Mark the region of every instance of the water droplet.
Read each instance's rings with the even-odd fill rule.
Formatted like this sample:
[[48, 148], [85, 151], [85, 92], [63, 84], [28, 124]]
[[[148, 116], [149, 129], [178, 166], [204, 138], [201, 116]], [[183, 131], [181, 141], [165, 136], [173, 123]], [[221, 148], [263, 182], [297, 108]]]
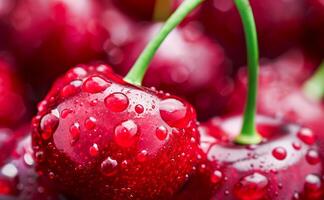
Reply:
[[28, 166], [30, 166], [34, 165], [34, 160], [31, 154], [27, 153], [25, 153], [23, 159], [24, 159], [24, 163]]
[[252, 173], [254, 174], [243, 177], [237, 185], [235, 185], [234, 193], [234, 195], [240, 199], [252, 199], [254, 200], [263, 199], [267, 191], [268, 184], [269, 182], [267, 178], [263, 175], [259, 173]]
[[48, 114], [47, 114], [42, 118], [40, 123], [40, 127], [42, 131], [41, 135], [44, 140], [47, 140], [52, 137], [53, 134], [56, 130], [59, 124], [59, 118], [51, 113], [50, 113]]
[[80, 91], [80, 87], [82, 83], [82, 81], [78, 80], [76, 80], [67, 85], [63, 87], [63, 89], [61, 91], [61, 97], [66, 98], [72, 96], [76, 94]]
[[117, 171], [118, 162], [110, 157], [109, 157], [101, 163], [101, 169], [102, 173], [106, 176], [111, 176], [115, 175], [115, 174]]
[[39, 151], [35, 152], [35, 158], [37, 162], [43, 162], [45, 159], [44, 152], [42, 151]]
[[160, 102], [160, 114], [163, 120], [169, 125], [173, 127], [182, 128], [186, 127], [188, 124], [190, 120], [187, 116], [187, 108], [183, 103], [176, 99], [166, 99]]
[[93, 77], [89, 77], [83, 84], [83, 89], [85, 92], [92, 93], [98, 93], [103, 91], [107, 89], [111, 84], [112, 83], [108, 82], [102, 78], [98, 76], [91, 76]]
[[298, 133], [297, 134], [297, 135], [301, 141], [302, 141], [306, 144], [311, 145], [315, 143], [315, 137], [313, 133], [310, 129], [306, 128], [301, 128], [303, 129], [300, 129]]
[[218, 184], [222, 179], [223, 175], [221, 171], [217, 170], [215, 170], [211, 175], [210, 179], [211, 183], [216, 184]]
[[165, 126], [159, 126], [156, 130], [156, 135], [159, 140], [165, 140], [167, 136], [168, 132]]
[[74, 111], [70, 109], [65, 109], [61, 111], [61, 117], [64, 119], [70, 114]]
[[95, 128], [96, 126], [96, 118], [92, 117], [90, 117], [86, 119], [85, 122], [85, 127], [87, 130], [91, 130]]
[[135, 106], [135, 112], [139, 114], [143, 113], [144, 111], [144, 107], [140, 104], [139, 104]]
[[145, 150], [143, 150], [137, 155], [137, 159], [139, 162], [143, 162], [146, 161], [148, 154], [149, 153]]
[[316, 150], [312, 150], [312, 149], [308, 151], [306, 155], [306, 159], [309, 164], [314, 165], [318, 164], [320, 162], [320, 158], [319, 154]]
[[314, 174], [310, 174], [306, 176], [305, 180], [304, 189], [304, 193], [305, 199], [320, 199], [322, 192], [322, 182], [319, 176], [318, 176]]
[[276, 159], [280, 160], [284, 160], [286, 158], [287, 154], [287, 152], [285, 148], [281, 147], [277, 147], [273, 149], [272, 154]]
[[73, 125], [71, 125], [69, 130], [72, 140], [71, 144], [72, 143], [73, 143], [77, 141], [79, 139], [80, 135], [80, 124], [78, 122], [74, 123]]
[[125, 110], [128, 106], [129, 105], [129, 101], [126, 95], [122, 93], [116, 92], [117, 93], [113, 93], [106, 97], [104, 101], [106, 106], [110, 111], [117, 112], [121, 112]]
[[90, 102], [91, 107], [92, 106], [96, 106], [98, 104], [98, 100], [96, 99], [92, 100]]
[[300, 150], [301, 148], [301, 144], [298, 142], [293, 142], [292, 145], [295, 150]]
[[18, 172], [18, 170], [15, 165], [14, 165], [10, 163], [5, 165], [1, 168], [1, 173], [5, 176], [10, 177], [8, 178], [13, 178], [17, 176]]
[[135, 122], [131, 120], [128, 120], [121, 123], [121, 124], [116, 127], [114, 133], [115, 133], [115, 137], [114, 138], [116, 143], [121, 146], [124, 147], [129, 147], [133, 145], [138, 139], [138, 127], [135, 123]]
[[99, 148], [97, 144], [93, 144], [89, 149], [89, 152], [91, 156], [96, 157], [99, 153]]

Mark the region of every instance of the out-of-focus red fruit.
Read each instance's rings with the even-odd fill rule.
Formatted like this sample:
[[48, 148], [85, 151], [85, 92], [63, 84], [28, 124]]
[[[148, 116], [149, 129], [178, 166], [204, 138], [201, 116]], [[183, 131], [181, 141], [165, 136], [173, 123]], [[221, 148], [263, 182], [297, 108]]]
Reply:
[[324, 54], [324, 36], [323, 38], [324, 32], [324, 1], [320, 0], [306, 0], [307, 5], [306, 7], [307, 11], [306, 20], [306, 28], [305, 35], [304, 39], [305, 39], [304, 43], [309, 49], [311, 51], [322, 58], [323, 58]]
[[59, 184], [64, 192], [80, 199], [156, 199], [169, 197], [183, 184], [195, 163], [198, 146], [198, 136], [195, 111], [188, 103], [174, 96], [142, 87], [136, 87], [125, 82], [120, 77], [115, 75], [108, 66], [100, 65], [98, 66], [80, 66], [72, 69], [55, 84], [44, 101], [39, 105], [39, 112], [33, 121], [33, 146], [40, 171], [53, 177]]
[[0, 58], [0, 127], [6, 127], [14, 125], [22, 119], [26, 113], [26, 109], [25, 104], [23, 97], [23, 90], [22, 86], [17, 79], [16, 75], [15, 75], [11, 66], [6, 62]]
[[0, 199], [7, 200], [12, 200], [10, 199], [19, 200], [63, 200], [63, 198], [55, 192], [54, 187], [49, 181], [47, 177], [43, 177], [36, 173], [34, 166], [35, 162], [33, 156], [33, 152], [31, 144], [31, 136], [27, 136], [20, 141], [17, 145], [13, 145], [15, 150], [9, 153], [10, 157], [7, 162], [1, 165], [0, 170]]
[[23, 69], [24, 74], [37, 90], [46, 89], [44, 85], [48, 84], [59, 74], [67, 70], [68, 67], [82, 62], [87, 62], [104, 57], [102, 45], [107, 38], [107, 32], [101, 25], [100, 19], [103, 9], [96, 1], [88, 0], [71, 1], [71, 0], [18, 0], [8, 19], [12, 27], [11, 40], [11, 48]]
[[[232, 81], [229, 75], [231, 67], [221, 47], [202, 34], [200, 30], [197, 28], [195, 23], [190, 23], [184, 27], [175, 29], [168, 37], [159, 49], [151, 63], [144, 81], [144, 85], [153, 86], [160, 89], [185, 97], [188, 101], [194, 105], [197, 110], [200, 119], [206, 119], [216, 114], [220, 114], [223, 110], [223, 106], [228, 99], [229, 95], [233, 89]], [[152, 39], [156, 32], [160, 29], [161, 24], [145, 27], [137, 36], [136, 40], [124, 49], [125, 56], [120, 66], [121, 74], [125, 74], [134, 63], [136, 59], [147, 43]]]
[[[260, 82], [258, 98], [258, 105], [257, 105], [259, 113], [267, 115], [280, 117], [288, 121], [298, 123], [313, 130], [318, 139], [321, 154], [324, 154], [324, 132], [323, 134], [324, 126], [323, 122], [324, 116], [324, 109], [320, 102], [317, 102], [306, 96], [301, 88], [304, 80], [310, 77], [311, 68], [308, 62], [300, 57], [296, 57], [294, 58], [290, 56], [290, 59], [281, 58], [273, 63], [261, 67], [260, 74]], [[244, 105], [247, 88], [247, 78], [246, 73], [242, 71], [243, 72], [239, 74], [233, 95], [227, 106], [230, 113], [240, 113], [244, 110]]]
[[246, 200], [294, 199], [321, 199], [322, 193], [322, 166], [315, 142], [315, 137], [311, 131], [294, 124], [288, 124], [280, 120], [263, 116], [257, 116], [257, 128], [259, 132], [266, 140], [262, 143], [258, 145], [243, 146], [237, 145], [232, 142], [240, 131], [242, 120], [240, 116], [225, 118], [215, 118], [200, 127], [201, 135], [202, 163], [197, 169], [196, 175], [189, 182], [177, 199], [196, 199], [199, 197], [202, 199], [220, 199], [225, 200], [229, 199]]
[[[261, 56], [270, 57], [278, 56], [285, 51], [299, 43], [302, 35], [305, 10], [304, 0], [289, 1], [283, 0], [261, 0], [250, 0], [256, 22], [260, 47], [260, 52]], [[239, 14], [235, 6], [234, 1], [222, 0], [208, 0], [203, 6], [201, 13], [201, 20], [207, 32], [222, 44], [226, 51], [238, 66], [245, 63], [245, 43], [243, 29]]]

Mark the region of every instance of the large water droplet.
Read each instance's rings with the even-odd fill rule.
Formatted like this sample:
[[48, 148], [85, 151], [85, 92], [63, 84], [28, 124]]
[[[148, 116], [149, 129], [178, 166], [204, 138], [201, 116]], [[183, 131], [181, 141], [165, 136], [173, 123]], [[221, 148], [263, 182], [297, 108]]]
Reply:
[[61, 91], [61, 97], [66, 98], [72, 96], [76, 94], [80, 91], [80, 86], [82, 85], [82, 81], [78, 80], [76, 80], [67, 85], [63, 87], [63, 89]]
[[303, 129], [300, 129], [298, 133], [297, 134], [297, 135], [301, 141], [302, 141], [306, 144], [311, 145], [315, 143], [315, 137], [313, 133], [310, 129], [306, 128], [301, 128]]
[[68, 118], [66, 117], [74, 111], [70, 109], [69, 109], [65, 109], [61, 111], [61, 118], [63, 119]]
[[114, 133], [115, 133], [115, 137], [114, 138], [116, 143], [121, 146], [124, 147], [129, 147], [133, 145], [138, 139], [138, 127], [135, 123], [135, 122], [131, 120], [128, 120], [121, 123], [121, 124], [116, 127]]
[[243, 177], [237, 185], [235, 185], [234, 193], [237, 198], [245, 200], [247, 199], [252, 200], [258, 200], [263, 199], [267, 191], [268, 184], [269, 182], [267, 178], [263, 175], [259, 173], [252, 173], [254, 174]]
[[95, 128], [96, 126], [97, 121], [96, 118], [92, 117], [90, 117], [86, 119], [84, 125], [85, 123], [85, 127], [87, 130], [91, 130]]
[[176, 99], [173, 99], [169, 98], [171, 99], [166, 99], [161, 101], [160, 104], [160, 114], [163, 120], [169, 125], [173, 127], [182, 128], [186, 127], [188, 124], [190, 120], [187, 116], [187, 108], [183, 103]]
[[47, 140], [52, 137], [53, 133], [55, 132], [59, 124], [59, 119], [58, 117], [51, 113], [47, 114], [42, 118], [40, 123], [40, 127], [42, 131], [41, 135], [44, 140]]
[[96, 157], [99, 153], [99, 148], [97, 144], [93, 144], [89, 149], [89, 152], [91, 156]]
[[83, 89], [85, 92], [92, 93], [98, 93], [103, 91], [108, 88], [111, 84], [111, 83], [98, 76], [91, 76], [93, 77], [89, 77], [83, 84]]
[[284, 160], [286, 158], [287, 154], [287, 152], [285, 148], [281, 147], [277, 147], [273, 149], [272, 154], [276, 159], [280, 160]]
[[159, 140], [165, 140], [167, 136], [168, 132], [166, 127], [162, 126], [159, 126], [156, 130], [156, 135]]
[[223, 175], [221, 171], [217, 170], [215, 170], [211, 175], [210, 179], [211, 183], [216, 184], [218, 184], [222, 179]]
[[304, 193], [305, 199], [320, 199], [320, 198], [322, 194], [322, 182], [319, 176], [318, 176], [314, 174], [310, 174], [306, 176], [305, 180], [304, 189]]
[[122, 93], [116, 92], [117, 93], [113, 93], [106, 97], [104, 101], [106, 106], [110, 111], [117, 112], [121, 112], [125, 110], [128, 106], [129, 105], [129, 101], [126, 95]]
[[110, 157], [109, 157], [101, 163], [101, 169], [102, 173], [106, 176], [112, 176], [117, 172], [118, 162]]
[[135, 106], [135, 112], [139, 114], [143, 113], [144, 111], [144, 107], [140, 104], [139, 104]]
[[308, 151], [306, 155], [306, 159], [309, 164], [314, 165], [318, 164], [320, 161], [320, 157], [318, 151], [314, 150], [313, 151], [312, 149]]

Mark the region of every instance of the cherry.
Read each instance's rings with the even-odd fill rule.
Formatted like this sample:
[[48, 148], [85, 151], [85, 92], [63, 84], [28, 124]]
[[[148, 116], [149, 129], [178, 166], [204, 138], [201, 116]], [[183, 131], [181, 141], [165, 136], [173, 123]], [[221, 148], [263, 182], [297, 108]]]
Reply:
[[[260, 44], [260, 49], [261, 56], [270, 57], [278, 56], [285, 51], [300, 42], [302, 34], [304, 14], [305, 14], [305, 6], [303, 0], [292, 1], [278, 0], [279, 1], [265, 0], [261, 1], [257, 0], [252, 0], [250, 1], [256, 21]], [[233, 2], [233, 1], [222, 0], [218, 1], [212, 0], [208, 0], [202, 7], [201, 15], [201, 20], [207, 32], [216, 39], [223, 45], [228, 55], [234, 60], [236, 65], [241, 65], [245, 63], [244, 55], [245, 47], [243, 31], [238, 13]]]
[[1, 93], [0, 100], [0, 127], [7, 127], [12, 126], [16, 124], [23, 119], [26, 113], [26, 108], [23, 96], [24, 96], [23, 91], [23, 86], [22, 86], [13, 70], [12, 66], [7, 62], [4, 59], [0, 58], [0, 95]]
[[234, 144], [233, 141], [240, 129], [242, 122], [242, 116], [232, 116], [234, 117], [214, 118], [200, 127], [201, 144], [200, 146], [204, 156], [198, 169], [197, 167], [196, 177], [189, 181], [186, 189], [179, 195], [178, 199], [195, 199], [199, 195], [203, 195], [202, 199], [255, 199], [293, 199], [298, 196], [298, 199], [321, 199], [322, 195], [322, 179], [321, 177], [322, 167], [314, 140], [309, 143], [309, 138], [314, 137], [311, 131], [309, 135], [302, 137], [304, 131], [309, 130], [294, 124], [290, 124], [278, 119], [262, 116], [257, 116], [257, 126], [258, 132], [266, 139], [261, 144], [249, 146], [239, 146]]
[[64, 200], [55, 190], [53, 185], [49, 182], [47, 177], [44, 177], [37, 174], [34, 167], [35, 161], [33, 157], [33, 152], [31, 144], [31, 136], [26, 136], [25, 138], [21, 139], [17, 145], [15, 145], [15, 150], [10, 153], [10, 158], [1, 166], [0, 170], [0, 199], [13, 199], [36, 200], [42, 199], [59, 200]]
[[[144, 81], [145, 85], [151, 86], [185, 97], [188, 101], [194, 105], [197, 110], [200, 119], [205, 119], [216, 114], [221, 114], [223, 110], [222, 105], [225, 104], [232, 90], [232, 81], [229, 75], [230, 70], [230, 66], [222, 48], [216, 43], [212, 41], [205, 36], [196, 28], [194, 24], [189, 24], [183, 27], [175, 29], [168, 37], [156, 54], [151, 63]], [[121, 74], [125, 74], [146, 44], [160, 28], [161, 24], [146, 26], [140, 31], [135, 40], [136, 42], [131, 43], [124, 48], [125, 56], [118, 69]]]
[[[10, 49], [13, 53], [23, 68], [23, 73], [26, 79], [33, 84], [37, 91], [42, 91], [47, 84], [59, 74], [65, 71], [69, 66], [77, 64], [81, 62], [87, 62], [104, 57], [102, 45], [108, 37], [108, 33], [102, 25], [100, 20], [103, 6], [100, 6], [97, 1], [86, 0], [82, 0], [77, 3], [66, 0], [51, 0], [47, 1], [37, 0], [17, 0], [15, 5], [10, 14], [5, 20], [10, 24], [11, 28]], [[40, 74], [37, 79], [34, 76]]]
[[196, 128], [195, 113], [192, 107], [184, 101], [174, 96], [145, 88], [136, 87], [126, 83], [119, 77], [113, 74], [108, 66], [101, 65], [97, 66], [80, 66], [72, 69], [56, 83], [43, 102], [38, 114], [35, 118], [33, 124], [33, 136], [35, 155], [47, 159], [39, 159], [40, 170], [46, 174], [52, 174], [55, 179], [66, 193], [85, 199], [97, 198], [101, 199], [112, 198], [127, 198], [131, 196], [138, 198], [154, 198], [168, 196], [180, 186], [192, 168], [195, 158], [196, 141], [198, 141]]

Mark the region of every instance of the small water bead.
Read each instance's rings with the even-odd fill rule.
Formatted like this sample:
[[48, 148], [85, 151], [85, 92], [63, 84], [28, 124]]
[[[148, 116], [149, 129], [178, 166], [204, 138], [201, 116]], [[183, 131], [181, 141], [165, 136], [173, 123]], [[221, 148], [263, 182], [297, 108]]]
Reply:
[[211, 175], [210, 179], [211, 183], [216, 184], [217, 184], [222, 180], [223, 176], [222, 172], [218, 170], [215, 170]]
[[313, 133], [310, 129], [306, 128], [302, 128], [302, 130], [301, 128], [297, 134], [298, 138], [306, 144], [311, 145], [315, 143], [315, 137]]
[[318, 164], [320, 161], [320, 157], [318, 151], [314, 150], [311, 149], [310, 151], [309, 149], [306, 155], [306, 159], [309, 164], [314, 165]]
[[118, 162], [110, 157], [108, 157], [108, 158], [104, 160], [101, 164], [101, 169], [102, 173], [106, 176], [112, 176], [117, 172]]
[[59, 118], [53, 114], [52, 113], [48, 113], [50, 114], [47, 114], [42, 118], [40, 123], [40, 127], [42, 131], [42, 137], [44, 140], [48, 140], [56, 130], [59, 124]]
[[82, 86], [83, 91], [90, 93], [98, 93], [103, 91], [107, 89], [111, 84], [111, 82], [109, 82], [98, 76], [91, 76], [93, 77], [89, 77], [83, 84], [83, 88]]
[[301, 144], [298, 142], [293, 142], [292, 145], [295, 150], [300, 150], [301, 148]]
[[31, 166], [34, 165], [34, 160], [31, 154], [27, 153], [25, 153], [23, 157], [24, 162], [27, 166]]
[[114, 138], [116, 143], [120, 146], [125, 147], [129, 147], [133, 145], [138, 139], [138, 127], [133, 120], [128, 120], [121, 123], [121, 124], [116, 127], [114, 132], [115, 136]]
[[81, 78], [87, 75], [87, 71], [84, 68], [80, 67], [76, 67], [72, 69], [68, 72], [67, 71], [67, 76], [66, 74], [67, 78], [68, 78], [72, 80], [79, 78]]
[[89, 149], [89, 152], [91, 156], [96, 157], [99, 153], [99, 148], [97, 144], [93, 144]]
[[146, 150], [142, 150], [137, 156], [137, 160], [140, 162], [142, 162], [146, 161], [146, 160], [148, 156], [148, 152]]
[[68, 115], [74, 112], [72, 111], [74, 110], [69, 109], [65, 109], [61, 111], [61, 118], [65, 119], [65, 117], [66, 119]]
[[80, 124], [78, 122], [74, 123], [73, 125], [71, 125], [69, 129], [70, 135], [72, 139], [72, 143], [78, 140], [80, 136], [81, 131], [80, 130]]
[[159, 126], [156, 130], [156, 135], [159, 140], [165, 140], [167, 138], [168, 132], [167, 128], [164, 126]]
[[104, 101], [105, 102], [105, 106], [111, 111], [116, 112], [121, 112], [128, 108], [129, 102], [128, 97], [124, 94], [119, 92], [115, 92], [106, 97]]
[[256, 200], [263, 199], [267, 191], [267, 188], [269, 184], [268, 178], [259, 173], [253, 173], [253, 174], [243, 177], [237, 185], [235, 185], [234, 193], [237, 198], [245, 200], [249, 199], [250, 200]]
[[92, 106], [96, 106], [98, 104], [98, 100], [96, 99], [92, 100], [90, 102], [91, 107]]
[[96, 118], [92, 117], [90, 117], [86, 119], [85, 122], [85, 127], [87, 130], [91, 130], [95, 128], [96, 126], [97, 121]]
[[287, 152], [285, 148], [281, 147], [277, 147], [273, 149], [272, 154], [276, 159], [280, 160], [284, 160], [287, 156]]
[[173, 127], [182, 128], [186, 127], [188, 125], [189, 121], [189, 119], [187, 119], [187, 107], [180, 101], [176, 99], [170, 98], [168, 99], [162, 100], [160, 103], [160, 114], [163, 120], [169, 125]]
[[137, 104], [135, 107], [135, 112], [139, 114], [143, 113], [144, 112], [144, 108], [141, 104]]
[[305, 179], [304, 192], [307, 199], [319, 199], [320, 195], [321, 197], [322, 189], [321, 191], [322, 186], [322, 182], [319, 176], [318, 176], [314, 174], [308, 174]]
[[45, 160], [45, 156], [43, 151], [40, 150], [40, 151], [35, 152], [35, 158], [37, 162], [43, 162]]

